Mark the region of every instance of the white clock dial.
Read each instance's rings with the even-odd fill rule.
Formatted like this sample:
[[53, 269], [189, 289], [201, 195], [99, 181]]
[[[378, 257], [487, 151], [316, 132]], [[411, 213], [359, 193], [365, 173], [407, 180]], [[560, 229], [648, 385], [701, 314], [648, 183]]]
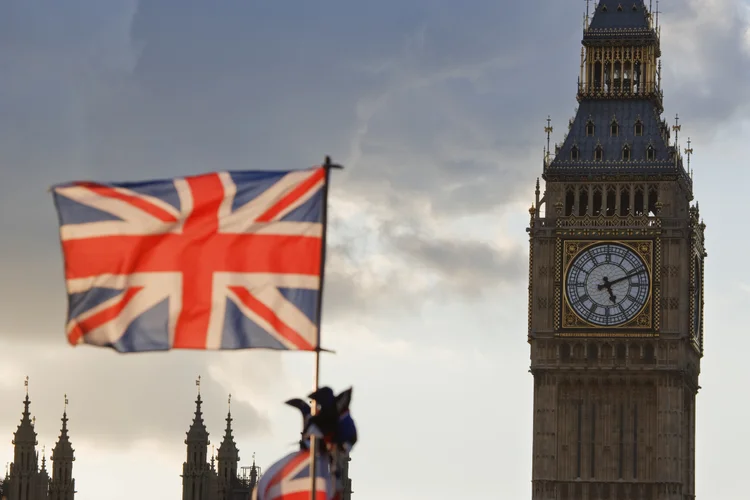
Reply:
[[586, 322], [599, 326], [619, 326], [631, 320], [643, 309], [649, 299], [650, 287], [648, 268], [642, 258], [631, 249], [623, 245], [614, 243], [603, 243], [590, 246], [574, 258], [568, 267], [565, 286], [568, 302], [575, 312]]

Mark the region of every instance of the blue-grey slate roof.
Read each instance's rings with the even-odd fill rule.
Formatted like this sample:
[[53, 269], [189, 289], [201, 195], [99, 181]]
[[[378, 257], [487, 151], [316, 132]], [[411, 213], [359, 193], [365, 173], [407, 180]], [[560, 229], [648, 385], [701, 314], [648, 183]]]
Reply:
[[[545, 169], [546, 173], [556, 173], [588, 175], [610, 173], [664, 174], [675, 173], [686, 174], [682, 166], [680, 157], [675, 160], [675, 147], [669, 145], [669, 125], [662, 120], [653, 102], [645, 99], [586, 99], [582, 100], [567, 136], [557, 151], [554, 158]], [[639, 119], [644, 129], [641, 136], [635, 135], [635, 125]], [[618, 134], [613, 137], [611, 127], [613, 118], [618, 122]], [[630, 160], [623, 160], [623, 149], [626, 144], [630, 150]], [[594, 126], [594, 135], [587, 135], [586, 127], [590, 120]], [[598, 145], [602, 147], [602, 160], [597, 160], [594, 154]], [[653, 160], [647, 158], [647, 149], [650, 144], [654, 150]], [[572, 152], [574, 147], [578, 147], [578, 159], [573, 159]]]
[[[594, 30], [607, 29], [648, 29], [649, 26], [646, 7], [643, 0], [601, 0], [598, 5], [596, 11], [588, 28]], [[617, 10], [619, 5], [622, 10]]]

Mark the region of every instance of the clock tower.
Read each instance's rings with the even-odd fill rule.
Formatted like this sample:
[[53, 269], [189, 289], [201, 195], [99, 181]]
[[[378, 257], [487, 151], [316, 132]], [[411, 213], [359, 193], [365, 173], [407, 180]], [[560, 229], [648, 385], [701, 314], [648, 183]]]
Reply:
[[579, 106], [563, 141], [550, 150], [549, 141], [543, 164], [544, 193], [537, 182], [535, 202], [530, 210], [529, 327], [528, 337], [534, 386], [532, 500], [691, 500], [695, 498], [695, 405], [703, 346], [703, 300], [704, 226], [693, 200], [689, 140], [683, 152], [679, 146], [679, 119], [672, 126], [663, 119], [658, 23], [642, 0], [600, 0], [584, 30], [577, 98]]

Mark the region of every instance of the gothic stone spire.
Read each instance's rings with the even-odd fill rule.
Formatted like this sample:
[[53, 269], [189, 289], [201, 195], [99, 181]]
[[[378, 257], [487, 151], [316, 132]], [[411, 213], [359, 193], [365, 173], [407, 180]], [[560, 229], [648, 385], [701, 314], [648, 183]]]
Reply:
[[[232, 423], [231, 406], [230, 407], [226, 419], [226, 427], [224, 436], [218, 451], [218, 470], [220, 482], [225, 487], [229, 487], [237, 475], [237, 471], [239, 459], [239, 451], [233, 437], [231, 423]], [[231, 405], [231, 394], [229, 397], [229, 404]]]

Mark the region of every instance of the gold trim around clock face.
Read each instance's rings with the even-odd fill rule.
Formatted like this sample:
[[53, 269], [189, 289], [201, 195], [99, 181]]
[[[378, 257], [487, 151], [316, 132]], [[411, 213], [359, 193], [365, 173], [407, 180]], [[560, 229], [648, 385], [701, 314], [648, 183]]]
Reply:
[[[604, 334], [603, 330], [611, 330], [613, 335], [621, 334], [625, 331], [645, 331], [652, 330], [654, 326], [653, 296], [654, 276], [653, 270], [654, 240], [564, 240], [563, 244], [562, 259], [562, 268], [563, 272], [560, 297], [562, 303], [560, 323], [561, 328], [568, 331], [575, 329], [586, 335], [585, 331], [593, 334], [592, 330], [598, 330]], [[636, 315], [626, 322], [618, 325], [601, 325], [587, 321], [576, 312], [569, 301], [567, 290], [567, 282], [571, 265], [581, 253], [594, 246], [602, 245], [605, 244], [620, 245], [632, 251], [642, 260], [646, 267], [648, 279], [648, 291], [642, 307]]]

